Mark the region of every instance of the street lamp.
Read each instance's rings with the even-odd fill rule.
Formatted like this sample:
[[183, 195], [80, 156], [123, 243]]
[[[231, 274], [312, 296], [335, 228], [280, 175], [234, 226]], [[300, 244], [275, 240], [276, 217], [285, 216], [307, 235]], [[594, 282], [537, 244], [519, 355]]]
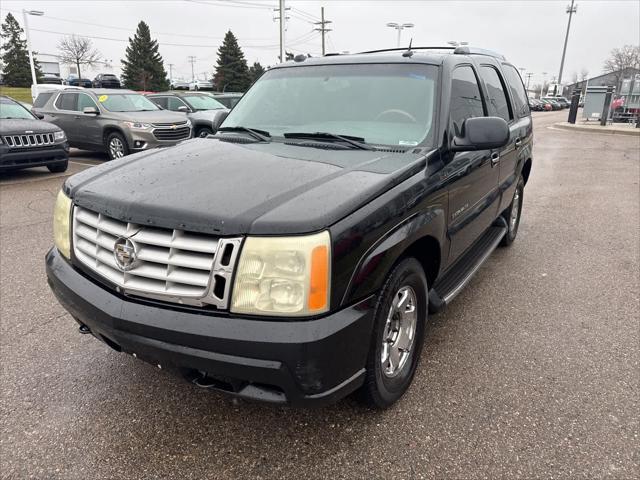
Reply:
[[398, 31], [397, 42], [398, 49], [401, 45], [401, 33], [403, 29], [408, 28], [413, 28], [415, 24], [411, 23], [403, 23], [401, 24], [393, 22], [390, 22], [385, 25], [387, 26], [395, 29]]
[[28, 10], [22, 9], [24, 21], [26, 37], [27, 41], [27, 45], [29, 57], [32, 77], [32, 82], [34, 85], [37, 84], [37, 80], [35, 71], [35, 67], [31, 45], [30, 38], [27, 15], [39, 16], [43, 16], [45, 12], [36, 10]]
[[468, 42], [464, 41], [458, 42], [460, 41], [455, 41], [451, 40], [453, 41], [449, 41], [446, 43], [454, 47], [463, 46], [469, 45], [468, 44]]

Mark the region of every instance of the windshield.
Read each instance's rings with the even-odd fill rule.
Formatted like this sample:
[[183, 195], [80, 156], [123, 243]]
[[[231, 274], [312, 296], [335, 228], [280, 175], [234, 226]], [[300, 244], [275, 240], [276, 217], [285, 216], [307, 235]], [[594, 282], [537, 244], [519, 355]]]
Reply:
[[205, 95], [194, 95], [190, 96], [185, 96], [183, 97], [190, 105], [194, 110], [210, 110], [221, 109], [226, 108], [222, 104], [213, 98], [209, 96]]
[[10, 100], [0, 99], [0, 119], [25, 119], [34, 120], [33, 116], [30, 112], [20, 105]]
[[138, 94], [110, 94], [108, 95], [98, 95], [98, 100], [106, 110], [113, 112], [126, 112], [158, 110], [158, 107], [148, 99], [142, 95]]
[[244, 96], [223, 123], [223, 127], [243, 126], [267, 131], [273, 136], [281, 136], [285, 133], [322, 132], [363, 138], [367, 143], [378, 144], [413, 146], [430, 140], [433, 120], [437, 67], [423, 64], [359, 64], [355, 65], [323, 65], [276, 69], [266, 72]]

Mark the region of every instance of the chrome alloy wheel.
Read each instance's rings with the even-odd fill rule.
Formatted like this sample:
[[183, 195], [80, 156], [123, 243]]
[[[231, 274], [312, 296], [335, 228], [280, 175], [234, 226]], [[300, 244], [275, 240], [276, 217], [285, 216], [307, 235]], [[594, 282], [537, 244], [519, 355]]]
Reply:
[[383, 374], [387, 377], [394, 377], [402, 370], [410, 356], [415, 337], [417, 324], [417, 297], [411, 286], [403, 286], [398, 290], [393, 299], [386, 321], [382, 338], [381, 361]]
[[519, 207], [520, 199], [520, 189], [516, 188], [512, 203], [511, 211], [510, 215], [509, 228], [512, 233], [517, 226], [520, 209]]
[[109, 142], [109, 151], [112, 158], [122, 158], [124, 155], [124, 146], [121, 140], [117, 137], [113, 137]]

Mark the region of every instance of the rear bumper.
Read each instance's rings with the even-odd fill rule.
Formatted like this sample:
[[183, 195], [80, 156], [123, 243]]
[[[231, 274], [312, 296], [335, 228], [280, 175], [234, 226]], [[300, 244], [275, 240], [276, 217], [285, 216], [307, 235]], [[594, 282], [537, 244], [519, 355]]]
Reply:
[[67, 142], [48, 147], [35, 149], [11, 149], [5, 145], [0, 145], [0, 171], [49, 165], [62, 162], [68, 160], [68, 154], [69, 148]]
[[46, 256], [46, 268], [49, 283], [59, 301], [79, 323], [86, 325], [94, 336], [117, 350], [131, 354], [162, 368], [177, 371], [198, 385], [249, 399], [295, 405], [320, 405], [334, 402], [354, 391], [362, 384], [372, 328], [374, 297], [340, 311], [318, 319], [304, 320], [246, 318], [185, 309], [122, 297], [91, 280], [75, 268], [53, 248]]

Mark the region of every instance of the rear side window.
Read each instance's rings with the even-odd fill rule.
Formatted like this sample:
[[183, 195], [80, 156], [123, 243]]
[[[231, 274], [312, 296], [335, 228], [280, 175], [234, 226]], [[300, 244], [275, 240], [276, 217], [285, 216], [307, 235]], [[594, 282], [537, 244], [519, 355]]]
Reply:
[[177, 111], [181, 107], [186, 107], [186, 105], [183, 101], [176, 97], [169, 97], [168, 100], [168, 109], [172, 111]]
[[40, 108], [44, 106], [47, 102], [53, 95], [54, 92], [46, 92], [44, 93], [40, 93], [36, 98], [33, 104], [33, 107], [38, 108]]
[[488, 106], [489, 114], [492, 116], [497, 116], [502, 118], [508, 122], [512, 119], [509, 106], [502, 79], [496, 69], [490, 66], [482, 66], [480, 69], [480, 75], [484, 81], [486, 86], [489, 99]]
[[59, 96], [56, 101], [55, 105], [58, 109], [63, 110], [69, 110], [73, 111], [76, 110], [77, 100], [77, 93], [64, 93]]
[[503, 64], [503, 71], [513, 99], [514, 101], [514, 109], [516, 116], [521, 117], [529, 115], [529, 107], [527, 95], [521, 78], [517, 70], [511, 65]]
[[168, 98], [166, 97], [149, 97], [150, 100], [155, 104], [164, 109], [167, 109], [168, 102]]
[[473, 70], [469, 65], [456, 68], [453, 72], [452, 77], [450, 112], [450, 116], [453, 126], [455, 136], [461, 136], [464, 122], [467, 118], [478, 117], [484, 116], [483, 104], [477, 80]]

